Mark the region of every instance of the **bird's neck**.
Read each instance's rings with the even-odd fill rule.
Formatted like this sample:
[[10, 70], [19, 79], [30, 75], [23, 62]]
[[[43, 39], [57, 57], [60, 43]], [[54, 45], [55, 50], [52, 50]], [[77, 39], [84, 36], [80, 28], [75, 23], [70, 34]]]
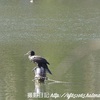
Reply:
[[31, 60], [35, 57], [30, 55], [28, 56], [29, 60]]

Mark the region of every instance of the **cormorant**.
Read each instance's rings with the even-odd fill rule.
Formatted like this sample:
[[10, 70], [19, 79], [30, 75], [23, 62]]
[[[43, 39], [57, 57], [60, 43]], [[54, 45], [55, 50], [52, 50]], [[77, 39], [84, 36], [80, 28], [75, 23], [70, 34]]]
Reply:
[[33, 51], [30, 51], [24, 55], [28, 55], [29, 60], [37, 64], [39, 66], [37, 67], [42, 67], [48, 72], [51, 74], [52, 74], [47, 65], [50, 65], [48, 61], [44, 58], [40, 56], [35, 55], [35, 52]]

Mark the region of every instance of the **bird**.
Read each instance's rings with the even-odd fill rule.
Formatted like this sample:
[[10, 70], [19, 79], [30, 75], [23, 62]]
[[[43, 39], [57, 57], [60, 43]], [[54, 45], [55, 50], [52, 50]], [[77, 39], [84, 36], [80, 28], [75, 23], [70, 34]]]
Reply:
[[29, 60], [37, 64], [39, 68], [43, 67], [49, 74], [52, 74], [48, 67], [48, 65], [50, 65], [48, 61], [44, 58], [40, 56], [34, 54], [36, 53], [32, 50], [33, 51], [29, 51], [24, 55], [28, 55]]

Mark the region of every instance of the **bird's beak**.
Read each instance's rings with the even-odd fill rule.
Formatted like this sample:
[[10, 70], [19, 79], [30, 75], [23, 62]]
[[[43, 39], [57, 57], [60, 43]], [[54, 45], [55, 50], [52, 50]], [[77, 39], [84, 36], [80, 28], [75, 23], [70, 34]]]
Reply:
[[25, 56], [30, 54], [29, 53], [28, 51], [28, 53], [24, 54]]

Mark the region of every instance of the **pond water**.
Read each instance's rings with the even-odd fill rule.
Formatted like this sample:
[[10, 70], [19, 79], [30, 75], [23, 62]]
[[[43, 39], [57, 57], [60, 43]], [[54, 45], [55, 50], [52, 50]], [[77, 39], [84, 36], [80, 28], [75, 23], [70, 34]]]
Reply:
[[[67, 93], [71, 95], [72, 94], [93, 94], [100, 94], [100, 77], [99, 79], [100, 73], [100, 0], [33, 0], [33, 4], [28, 0], [0, 0], [0, 100], [35, 100], [39, 99], [32, 96], [35, 96], [35, 92], [41, 91], [41, 93], [44, 92], [47, 97], [43, 98], [38, 98], [42, 100], [55, 100], [55, 98], [62, 100], [67, 100]], [[53, 75], [46, 74], [51, 81], [47, 81], [46, 84], [37, 85], [32, 81], [34, 78], [34, 74], [32, 70], [36, 65], [30, 62], [29, 62], [28, 58], [23, 54], [30, 50], [35, 50], [36, 54], [44, 57], [50, 62], [49, 69], [52, 71]], [[87, 96], [89, 97], [84, 97], [84, 100], [99, 100], [100, 98], [96, 98]], [[70, 100], [83, 100], [83, 98], [78, 98], [74, 96], [76, 98], [70, 98]]]

